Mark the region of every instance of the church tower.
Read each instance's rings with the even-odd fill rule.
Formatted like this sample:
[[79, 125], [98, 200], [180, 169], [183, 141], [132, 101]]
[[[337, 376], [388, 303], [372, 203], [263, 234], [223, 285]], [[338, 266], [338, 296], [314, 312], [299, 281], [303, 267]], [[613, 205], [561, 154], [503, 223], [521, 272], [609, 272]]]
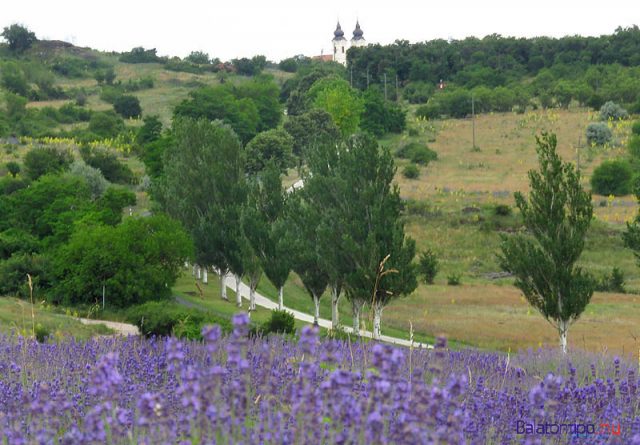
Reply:
[[344, 37], [344, 33], [338, 21], [336, 30], [334, 32], [334, 37], [332, 41], [333, 45], [333, 61], [340, 63], [346, 66], [346, 52], [348, 48], [348, 41]]
[[359, 21], [357, 21], [355, 29], [353, 32], [353, 36], [351, 40], [351, 46], [354, 47], [359, 47], [366, 46], [366, 42], [363, 36], [363, 32], [359, 24]]

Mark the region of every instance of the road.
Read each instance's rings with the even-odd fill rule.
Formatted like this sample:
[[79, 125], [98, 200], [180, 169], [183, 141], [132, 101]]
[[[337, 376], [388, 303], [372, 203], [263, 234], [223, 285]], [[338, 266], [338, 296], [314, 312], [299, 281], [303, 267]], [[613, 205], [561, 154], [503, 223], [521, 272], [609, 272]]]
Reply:
[[[256, 305], [272, 310], [278, 308], [278, 304], [270, 299], [256, 292], [255, 297]], [[380, 340], [387, 343], [408, 347], [412, 345], [409, 340], [384, 335], [381, 335]], [[309, 323], [313, 323], [314, 319], [312, 315], [285, 307], [284, 309], [293, 314], [295, 319]], [[225, 278], [225, 285], [229, 288], [235, 291], [236, 285], [236, 281], [234, 275], [228, 274]], [[240, 281], [240, 293], [243, 299], [248, 301], [249, 297], [249, 286]], [[320, 318], [318, 323], [321, 327], [331, 329], [331, 321], [329, 320]], [[413, 347], [420, 348], [431, 348], [434, 346], [427, 344], [413, 341]], [[372, 331], [360, 330], [360, 335], [364, 337], [373, 338]], [[349, 326], [342, 326], [343, 330], [352, 334], [354, 330]]]
[[80, 322], [86, 325], [93, 325], [102, 324], [113, 330], [119, 334], [124, 336], [135, 335], [139, 335], [139, 331], [137, 326], [131, 324], [102, 320], [98, 320], [82, 318], [77, 318]]

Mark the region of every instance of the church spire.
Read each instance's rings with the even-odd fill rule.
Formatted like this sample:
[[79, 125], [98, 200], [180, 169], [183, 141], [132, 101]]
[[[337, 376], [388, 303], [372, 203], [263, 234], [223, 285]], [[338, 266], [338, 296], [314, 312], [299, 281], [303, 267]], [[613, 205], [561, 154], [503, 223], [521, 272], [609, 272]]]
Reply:
[[357, 20], [356, 26], [354, 31], [353, 32], [353, 40], [359, 40], [363, 39], [363, 32], [359, 24], [359, 20]]
[[343, 31], [339, 22], [338, 20], [336, 29], [334, 32], [334, 40], [340, 40], [344, 39], [344, 31]]

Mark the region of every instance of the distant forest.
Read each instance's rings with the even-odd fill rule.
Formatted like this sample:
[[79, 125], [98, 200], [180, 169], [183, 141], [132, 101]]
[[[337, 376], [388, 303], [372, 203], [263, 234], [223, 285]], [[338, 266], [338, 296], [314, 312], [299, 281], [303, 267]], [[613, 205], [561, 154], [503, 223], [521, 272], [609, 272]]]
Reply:
[[567, 107], [573, 99], [583, 105], [599, 108], [604, 102], [611, 100], [639, 108], [640, 92], [640, 28], [634, 26], [629, 28], [618, 28], [613, 34], [596, 37], [567, 36], [559, 39], [547, 37], [526, 38], [504, 37], [494, 34], [481, 39], [470, 37], [460, 40], [436, 40], [412, 44], [402, 39], [386, 47], [378, 44], [349, 49], [347, 72], [352, 77], [353, 86], [363, 90], [372, 85], [383, 85], [386, 73], [389, 95], [396, 94], [396, 79], [405, 99], [414, 103], [426, 103], [443, 80], [450, 94], [468, 95], [476, 88], [474, 96], [480, 99], [480, 111], [505, 111], [514, 107], [525, 107], [533, 97], [534, 104], [544, 107], [556, 106]]

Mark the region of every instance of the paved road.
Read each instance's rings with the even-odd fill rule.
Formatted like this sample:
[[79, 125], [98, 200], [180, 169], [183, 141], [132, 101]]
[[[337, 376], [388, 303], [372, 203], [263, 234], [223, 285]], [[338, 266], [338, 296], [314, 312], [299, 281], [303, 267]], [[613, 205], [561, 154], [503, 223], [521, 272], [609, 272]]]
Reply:
[[77, 318], [80, 322], [86, 325], [93, 325], [102, 324], [115, 331], [120, 335], [128, 336], [131, 335], [139, 335], [139, 331], [137, 326], [131, 324], [116, 322], [102, 320], [98, 320], [82, 318]]
[[[256, 305], [269, 309], [278, 309], [278, 304], [270, 299], [256, 292], [255, 297]], [[409, 340], [383, 335], [382, 334], [380, 340], [384, 342], [407, 347], [412, 344]], [[312, 315], [285, 307], [285, 309], [293, 314], [296, 319], [309, 323], [313, 323], [314, 319]], [[235, 291], [236, 281], [234, 275], [228, 274], [225, 278], [225, 285], [229, 288]], [[243, 299], [249, 300], [249, 286], [242, 282], [240, 284], [240, 293]], [[319, 326], [329, 329], [331, 328], [331, 320], [319, 318]], [[422, 348], [432, 348], [432, 345], [420, 343], [414, 341], [412, 346]], [[371, 331], [360, 330], [360, 335], [365, 337], [372, 338], [373, 336]], [[353, 333], [353, 328], [349, 326], [343, 326], [342, 329], [347, 332]]]

